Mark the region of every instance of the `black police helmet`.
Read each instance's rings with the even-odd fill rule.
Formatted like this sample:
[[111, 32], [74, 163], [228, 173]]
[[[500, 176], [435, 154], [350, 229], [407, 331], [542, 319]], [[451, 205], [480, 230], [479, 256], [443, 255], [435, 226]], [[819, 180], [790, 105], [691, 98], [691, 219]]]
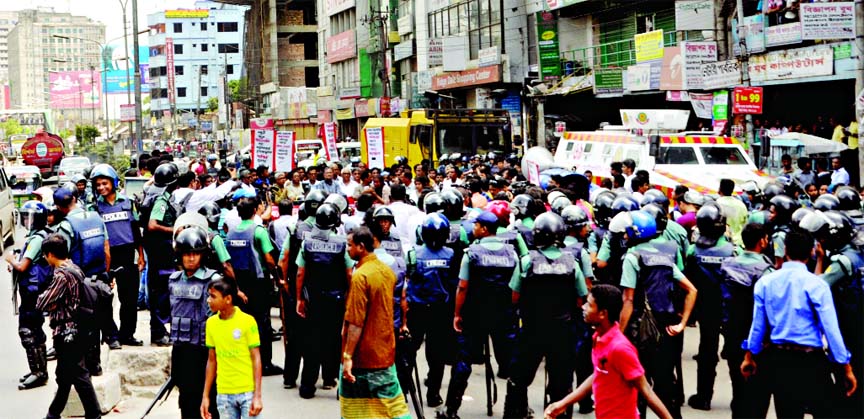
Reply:
[[202, 229], [194, 227], [189, 227], [183, 229], [176, 237], [174, 243], [174, 250], [178, 255], [189, 252], [203, 252], [209, 248], [208, 235]]
[[668, 224], [668, 214], [666, 209], [655, 203], [650, 203], [642, 206], [642, 210], [647, 212], [652, 215], [655, 219], [657, 226], [657, 232], [662, 233], [666, 228]]
[[444, 200], [445, 206], [445, 214], [448, 219], [460, 219], [464, 214], [464, 207], [463, 209], [464, 200], [461, 194], [451, 189], [447, 189], [440, 193], [440, 197]]
[[429, 193], [424, 197], [423, 202], [424, 209], [427, 214], [430, 214], [438, 212], [445, 212], [446, 207], [446, 203], [439, 193]]
[[518, 194], [513, 200], [510, 204], [511, 211], [514, 215], [516, 219], [523, 219], [532, 216], [531, 207], [532, 209], [534, 198], [527, 194]]
[[829, 221], [831, 221], [830, 239], [825, 242], [827, 250], [837, 251], [849, 244], [853, 239], [857, 235], [854, 222], [848, 215], [838, 211], [827, 211], [824, 214]]
[[644, 193], [641, 203], [643, 207], [649, 204], [657, 204], [661, 208], [665, 210], [669, 208], [670, 202], [669, 198], [661, 191], [657, 189], [650, 189]]
[[797, 210], [800, 206], [799, 202], [785, 195], [776, 195], [769, 201], [771, 206], [774, 210], [775, 215], [771, 222], [776, 226], [786, 225], [791, 221], [791, 217], [795, 210]]
[[823, 194], [818, 197], [813, 203], [813, 208], [817, 210], [823, 211], [838, 210], [840, 206], [840, 201], [837, 196], [829, 194]]
[[314, 189], [308, 193], [304, 200], [304, 209], [307, 216], [311, 216], [316, 214], [319, 207], [323, 204], [327, 197], [327, 195], [323, 190]]
[[552, 211], [560, 216], [563, 210], [567, 207], [573, 204], [565, 195], [561, 197], [557, 198], [552, 202], [550, 206]]
[[839, 201], [838, 210], [843, 211], [861, 210], [861, 199], [859, 193], [853, 188], [849, 186], [842, 186], [836, 190], [835, 194]]
[[803, 219], [808, 215], [815, 212], [814, 208], [805, 207], [801, 207], [794, 211], [792, 215], [790, 220], [790, 224], [793, 229], [800, 229], [800, 225]]
[[611, 209], [613, 215], [615, 215], [622, 212], [626, 212], [639, 210], [639, 206], [634, 199], [630, 196], [618, 196], [612, 203]]
[[163, 163], [157, 167], [153, 175], [154, 181], [155, 186], [160, 187], [166, 187], [174, 184], [177, 180], [178, 174], [178, 170], [175, 164], [168, 163]]
[[221, 213], [221, 209], [215, 202], [209, 201], [203, 204], [201, 208], [199, 208], [198, 213], [202, 215], [206, 218], [208, 222], [211, 226], [218, 223]]
[[381, 206], [375, 209], [373, 213], [373, 221], [377, 223], [382, 220], [389, 220], [395, 226], [395, 218], [393, 212], [389, 208]]
[[576, 205], [570, 205], [561, 212], [561, 216], [566, 226], [570, 229], [578, 229], [587, 225], [590, 223], [590, 219], [584, 209]]
[[558, 214], [547, 212], [538, 216], [533, 227], [533, 232], [534, 244], [539, 248], [546, 247], [562, 243], [566, 231], [566, 227], [564, 221]]
[[713, 203], [710, 203], [700, 208], [696, 215], [696, 225], [699, 230], [700, 236], [715, 240], [720, 238], [726, 231], [726, 218], [719, 206]]
[[615, 200], [615, 193], [610, 191], [600, 192], [596, 197], [593, 204], [594, 208], [595, 218], [600, 225], [605, 227], [614, 215], [612, 211], [612, 204]]
[[315, 223], [316, 227], [322, 230], [329, 230], [337, 227], [340, 223], [340, 210], [335, 204], [329, 203], [324, 203], [319, 206], [316, 212], [315, 219]]
[[766, 184], [762, 192], [763, 197], [765, 202], [770, 202], [770, 200], [776, 196], [784, 194], [785, 189], [783, 185], [778, 183], [772, 182], [767, 184]]

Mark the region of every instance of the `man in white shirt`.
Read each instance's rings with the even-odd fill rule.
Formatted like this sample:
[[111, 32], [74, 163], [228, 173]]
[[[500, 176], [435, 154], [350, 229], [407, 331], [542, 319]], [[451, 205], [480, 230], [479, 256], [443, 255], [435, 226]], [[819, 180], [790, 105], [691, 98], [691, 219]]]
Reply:
[[402, 243], [405, 250], [410, 249], [412, 244], [416, 243], [416, 229], [419, 224], [417, 219], [423, 220], [417, 216], [423, 213], [415, 206], [406, 203], [406, 189], [404, 185], [394, 185], [390, 187], [390, 203], [387, 207], [394, 213], [395, 227], [394, 225], [395, 232]]
[[636, 177], [635, 172], [636, 162], [632, 159], [625, 159], [622, 163], [622, 174], [624, 177], [624, 188], [630, 193], [634, 192], [631, 185], [632, 180]]
[[352, 178], [351, 168], [347, 167], [341, 170], [341, 179], [338, 183], [343, 196], [348, 197], [353, 197], [359, 184]]
[[192, 196], [186, 204], [186, 212], [196, 212], [207, 202], [212, 202], [222, 199], [231, 192], [236, 182], [232, 180], [229, 180], [220, 185], [213, 183], [204, 188], [194, 191]]
[[442, 183], [441, 191], [449, 189], [455, 186], [460, 186], [464, 184], [464, 182], [459, 176], [459, 174], [454, 166], [448, 165], [445, 170], [445, 175], [446, 177]]
[[832, 168], [831, 181], [831, 186], [844, 185], [849, 185], [850, 177], [847, 171], [843, 167], [839, 158], [834, 156], [831, 161]]

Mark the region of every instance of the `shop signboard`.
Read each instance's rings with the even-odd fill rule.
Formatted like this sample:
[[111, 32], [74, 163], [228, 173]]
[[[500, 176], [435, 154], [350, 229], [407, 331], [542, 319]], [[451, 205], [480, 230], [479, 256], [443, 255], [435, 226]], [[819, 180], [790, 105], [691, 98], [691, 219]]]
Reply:
[[413, 39], [409, 39], [404, 42], [397, 44], [394, 48], [394, 61], [400, 61], [413, 56], [414, 55], [413, 44]]
[[277, 131], [275, 138], [274, 171], [287, 172], [293, 171], [294, 155], [294, 148], [295, 132], [291, 131]]
[[712, 119], [713, 93], [690, 93], [689, 96], [694, 112], [698, 118], [705, 119]]
[[717, 46], [716, 42], [681, 42], [681, 52], [685, 65], [684, 90], [702, 89], [702, 78], [701, 65], [705, 63], [717, 62]]
[[631, 92], [651, 90], [651, 64], [638, 64], [627, 67], [627, 89]]
[[174, 54], [174, 49], [173, 38], [169, 37], [166, 40], [166, 65], [167, 71], [168, 93], [169, 104], [175, 104], [175, 77]]
[[637, 63], [661, 59], [664, 57], [663, 30], [658, 30], [650, 32], [635, 35], [634, 42], [636, 59]]
[[690, 101], [690, 93], [685, 91], [666, 91], [666, 101], [675, 102], [683, 102]]
[[667, 47], [662, 60], [662, 68], [666, 70], [661, 72], [660, 87], [661, 90], [684, 90], [684, 73], [685, 67], [683, 58], [681, 55], [681, 46]]
[[443, 44], [441, 39], [432, 38], [428, 40], [427, 57], [427, 63], [429, 67], [434, 67], [443, 65]]
[[800, 7], [802, 38], [806, 40], [849, 39], [855, 38], [855, 4], [851, 2], [837, 2], [827, 3], [823, 2], [813, 3], [802, 3]]
[[677, 0], [675, 3], [675, 28], [680, 31], [687, 30], [714, 30], [714, 0]]
[[500, 70], [499, 66], [490, 66], [464, 71], [444, 74], [432, 77], [432, 86], [433, 90], [441, 90], [448, 89], [493, 83], [500, 81]]
[[832, 46], [833, 50], [833, 58], [835, 61], [845, 59], [852, 58], [852, 44], [847, 42], [847, 43], [836, 44]]
[[594, 92], [596, 95], [607, 94], [623, 94], [624, 89], [623, 76], [623, 68], [596, 68], [594, 71]]
[[327, 16], [332, 16], [342, 11], [346, 10], [355, 6], [355, 0], [325, 0], [325, 8]]
[[402, 16], [398, 18], [397, 23], [398, 31], [399, 35], [407, 35], [413, 32], [413, 26], [414, 18], [413, 14], [407, 14], [409, 15]]
[[728, 60], [711, 63], [702, 64], [702, 86], [703, 90], [711, 90], [734, 86], [741, 83], [741, 75], [740, 66], [737, 60]]
[[327, 57], [327, 63], [331, 64], [349, 59], [356, 56], [356, 41], [355, 30], [351, 29], [328, 37], [326, 41]]
[[552, 13], [545, 11], [537, 13], [538, 48], [539, 58], [539, 70], [541, 79], [546, 80], [552, 78], [556, 78], [561, 76], [561, 66], [559, 48], [559, 39], [557, 25], [557, 21]]
[[828, 45], [818, 45], [810, 47], [787, 50], [776, 51], [750, 57], [748, 68], [751, 80], [755, 82], [760, 82], [833, 75], [833, 48]]
[[371, 127], [367, 128], [364, 128], [366, 136], [366, 141], [364, 145], [366, 148], [368, 160], [368, 167], [371, 169], [375, 168], [384, 169], [384, 135], [383, 128], [379, 127]]
[[478, 52], [478, 65], [481, 67], [500, 64], [499, 46], [492, 46], [492, 47], [480, 49]]
[[467, 69], [467, 64], [470, 60], [469, 53], [469, 44], [467, 36], [451, 36], [443, 38], [442, 44], [443, 54], [443, 66], [444, 71], [462, 71]]
[[130, 122], [135, 121], [135, 104], [120, 104], [120, 122]]
[[762, 87], [736, 87], [733, 89], [732, 102], [732, 114], [762, 114], [763, 110], [763, 100], [764, 96]]
[[583, 2], [588, 0], [546, 0], [546, 4], [549, 10], [554, 10], [569, 6], [575, 4]]
[[765, 42], [767, 47], [781, 46], [782, 45], [797, 44], [802, 42], [802, 36], [801, 21], [773, 26], [765, 28]]
[[725, 128], [728, 122], [728, 90], [722, 90], [713, 93], [712, 115], [713, 125], [715, 132], [719, 133], [725, 130]]
[[209, 17], [209, 9], [204, 9], [184, 10], [165, 10], [165, 18], [168, 19], [195, 18], [205, 18]]
[[[744, 42], [747, 54], [759, 53], [765, 51], [766, 46], [765, 44], [764, 15], [758, 14], [751, 16], [745, 17], [743, 22], [744, 26], [743, 30], [745, 35]], [[742, 43], [739, 36], [739, 31], [732, 29], [733, 45], [733, 52], [735, 56], [741, 56]], [[738, 28], [738, 19], [733, 19], [731, 28]]]

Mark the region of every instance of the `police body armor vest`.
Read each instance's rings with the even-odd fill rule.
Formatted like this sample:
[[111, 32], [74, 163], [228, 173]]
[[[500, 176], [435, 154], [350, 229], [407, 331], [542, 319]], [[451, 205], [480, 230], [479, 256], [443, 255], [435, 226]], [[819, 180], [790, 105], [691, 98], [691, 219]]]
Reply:
[[518, 244], [517, 240], [519, 234], [517, 231], [509, 230], [505, 230], [496, 234], [495, 237], [505, 243], [513, 247], [514, 250], [518, 249]]
[[728, 258], [723, 261], [720, 268], [722, 281], [720, 285], [722, 303], [721, 322], [724, 326], [726, 339], [731, 340], [731, 345], [739, 345], [748, 335], [752, 321], [754, 300], [753, 291], [756, 282], [772, 265], [763, 254], [763, 260], [757, 263], [749, 264], [742, 264], [734, 258]]
[[[13, 273], [18, 279], [19, 290], [22, 290], [22, 294], [27, 293], [35, 297], [39, 295], [45, 290], [52, 279], [53, 275], [53, 268], [46, 262], [43, 252], [36, 260], [32, 260], [30, 266], [26, 272], [19, 272], [13, 269]], [[29, 236], [24, 245], [24, 249], [28, 248], [31, 242], [35, 237], [39, 237], [43, 240], [51, 233], [45, 229], [42, 229]], [[19, 255], [18, 262], [24, 259], [24, 251]]]
[[849, 259], [851, 266], [851, 272], [844, 272], [844, 277], [832, 286], [832, 294], [840, 328], [846, 344], [854, 354], [859, 353], [864, 336], [864, 259], [859, 249], [847, 245], [840, 253]]
[[218, 276], [215, 270], [204, 269], [204, 279], [193, 276], [183, 279], [184, 271], [178, 271], [169, 276], [169, 295], [171, 310], [171, 322], [170, 339], [172, 343], [186, 343], [201, 346], [205, 346], [205, 328], [210, 312], [207, 302], [208, 293], [206, 288], [214, 276]]
[[455, 263], [453, 258], [454, 250], [444, 247], [436, 251], [432, 250], [425, 246], [420, 246], [415, 250], [416, 262], [416, 267], [408, 283], [407, 298], [410, 303], [426, 304], [441, 303], [449, 301], [455, 286], [451, 273], [451, 263]]
[[[303, 242], [313, 230], [313, 226], [303, 220], [299, 220], [295, 227], [289, 243], [289, 254], [287, 278], [286, 279], [289, 284], [293, 284], [296, 278], [297, 268], [296, 260], [301, 248]], [[291, 286], [289, 288], [289, 292], [293, 297], [296, 292], [295, 287]]]
[[861, 211], [851, 210], [853, 211], [844, 211], [845, 214], [848, 215], [853, 222], [853, 226], [855, 230], [859, 233], [864, 232], [864, 213]]
[[459, 275], [459, 271], [461, 267], [461, 263], [467, 246], [461, 239], [461, 235], [464, 230], [460, 220], [450, 220], [450, 234], [447, 242], [445, 246], [453, 250], [453, 256], [450, 265], [450, 277], [454, 285], [453, 285], [452, 289], [448, 289], [449, 294], [455, 297], [456, 285], [458, 285]]
[[345, 273], [346, 267], [344, 261], [347, 245], [346, 238], [333, 235], [328, 231], [315, 227], [303, 243], [303, 250], [305, 257], [304, 293], [306, 300], [312, 302], [318, 297], [327, 297], [338, 300], [344, 299], [347, 288], [347, 284], [345, 280]]
[[226, 241], [226, 248], [231, 257], [232, 268], [235, 270], [235, 275], [238, 279], [244, 275], [236, 272], [249, 272], [245, 275], [250, 275], [254, 274], [256, 278], [264, 278], [264, 272], [257, 251], [254, 244], [255, 237], [255, 232], [258, 226], [254, 226], [241, 231], [236, 229], [229, 231]]
[[537, 249], [534, 245], [533, 236], [533, 230], [529, 228], [523, 224], [522, 220], [518, 220], [514, 225], [515, 230], [521, 235], [526, 245], [530, 249]]
[[502, 247], [497, 250], [490, 250], [478, 242], [468, 247], [470, 284], [468, 288], [467, 300], [471, 301], [466, 308], [483, 311], [484, 307], [498, 308], [503, 307], [509, 307], [512, 301], [512, 294], [508, 284], [517, 265], [519, 259], [513, 246], [501, 241]]
[[768, 259], [774, 260], [776, 256], [774, 250], [775, 240], [775, 236], [779, 233], [783, 233], [784, 239], [786, 234], [790, 231], [789, 225], [781, 225], [779, 226], [775, 226], [772, 233], [770, 237], [770, 242], [769, 246], [765, 250], [765, 254], [770, 258]]
[[388, 237], [380, 241], [381, 248], [383, 248], [387, 253], [395, 258], [403, 259], [404, 261], [404, 256], [402, 244], [400, 240], [390, 235]]
[[613, 285], [619, 286], [622, 272], [623, 259], [628, 250], [623, 238], [623, 234], [617, 233], [607, 232], [604, 240], [609, 240], [610, 256], [606, 268], [600, 271], [605, 271], [601, 282]]
[[[220, 274], [223, 274], [224, 269], [221, 262], [220, 262], [213, 243], [214, 238], [219, 234], [211, 230], [208, 234], [210, 246], [210, 252], [205, 259], [203, 258], [202, 262], [206, 268], [211, 269], [215, 271]], [[224, 245], [224, 239], [223, 242]]]
[[561, 249], [564, 252], [569, 253], [573, 257], [577, 264], [580, 264], [581, 258], [581, 253], [584, 247], [584, 245], [581, 241], [577, 241], [570, 244]]
[[128, 199], [116, 201], [114, 205], [109, 204], [103, 200], [98, 200], [96, 206], [97, 211], [101, 216], [107, 230], [109, 238], [109, 243], [111, 247], [131, 244], [135, 241], [132, 228], [132, 222], [134, 219], [132, 201]]
[[549, 258], [539, 250], [531, 250], [529, 254], [531, 261], [531, 268], [526, 274], [520, 297], [521, 314], [526, 327], [538, 326], [547, 321], [568, 321], [572, 319], [578, 307], [576, 302], [575, 271], [578, 267], [575, 259], [570, 252], [564, 251], [558, 259]]
[[723, 281], [723, 275], [721, 271], [721, 266], [724, 260], [734, 255], [734, 247], [726, 241], [723, 245], [708, 247], [695, 246], [695, 253], [693, 257], [697, 265], [696, 273], [699, 277], [698, 283], [703, 286], [703, 289], [709, 292], [717, 292]]
[[647, 243], [658, 251], [654, 252], [642, 251], [633, 251], [639, 261], [640, 271], [634, 301], [634, 315], [630, 318], [639, 319], [643, 310], [646, 298], [659, 326], [677, 323], [678, 314], [676, 309], [675, 292], [677, 288], [676, 281], [673, 277], [673, 267], [676, 263], [677, 245], [671, 242], [653, 243]]
[[86, 277], [102, 274], [106, 272], [104, 241], [104, 224], [99, 214], [93, 211], [88, 211], [68, 215], [66, 219], [71, 225], [73, 232], [72, 242], [70, 248], [70, 257], [75, 264], [80, 267]]

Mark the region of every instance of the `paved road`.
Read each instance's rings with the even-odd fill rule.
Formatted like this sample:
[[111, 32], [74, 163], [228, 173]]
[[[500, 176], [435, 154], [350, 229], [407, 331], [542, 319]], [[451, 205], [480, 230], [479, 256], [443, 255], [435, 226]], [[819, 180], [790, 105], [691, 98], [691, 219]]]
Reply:
[[[4, 359], [4, 368], [0, 368], [0, 392], [3, 396], [4, 408], [0, 413], [0, 419], [42, 418], [56, 387], [53, 382], [55, 362], [48, 363], [52, 382], [47, 386], [27, 391], [17, 391], [17, 379], [27, 371], [25, 355], [17, 336], [17, 319], [13, 316], [11, 308], [11, 275], [4, 269], [0, 267], [0, 301], [4, 302], [0, 311], [0, 359]], [[336, 418], [339, 414], [339, 406], [334, 390], [319, 390], [313, 400], [300, 399], [296, 390], [286, 390], [282, 388], [281, 377], [265, 377], [263, 382], [264, 406], [263, 417], [270, 419], [295, 418]], [[731, 398], [731, 387], [725, 363], [721, 361], [715, 388], [714, 409], [709, 412], [696, 411], [685, 407], [682, 416], [693, 418], [727, 418], [732, 416], [728, 406]], [[462, 418], [486, 418], [484, 370], [475, 367], [460, 414]], [[685, 392], [688, 396], [695, 391], [695, 381], [696, 365], [692, 358], [698, 347], [698, 330], [689, 327], [686, 332], [684, 354]], [[149, 401], [144, 399], [123, 400], [107, 418], [124, 419], [139, 419]], [[176, 391], [169, 400], [154, 410], [148, 418], [157, 419], [174, 419], [179, 417], [177, 406]], [[529, 391], [531, 406], [538, 413], [542, 412], [543, 375], [539, 373]], [[498, 401], [494, 409], [494, 417], [501, 417], [506, 382], [499, 379], [497, 383], [498, 389]], [[146, 312], [139, 312], [138, 338], [149, 342]], [[283, 355], [282, 346], [274, 343], [274, 360], [281, 362]], [[434, 417], [434, 412], [426, 408], [426, 418]], [[274, 309], [273, 324], [278, 325], [278, 318]], [[425, 366], [421, 360], [421, 377], [425, 375]], [[449, 370], [445, 375], [445, 389], [449, 376]], [[593, 417], [574, 414], [576, 418]], [[19, 237], [18, 247], [22, 242]]]

